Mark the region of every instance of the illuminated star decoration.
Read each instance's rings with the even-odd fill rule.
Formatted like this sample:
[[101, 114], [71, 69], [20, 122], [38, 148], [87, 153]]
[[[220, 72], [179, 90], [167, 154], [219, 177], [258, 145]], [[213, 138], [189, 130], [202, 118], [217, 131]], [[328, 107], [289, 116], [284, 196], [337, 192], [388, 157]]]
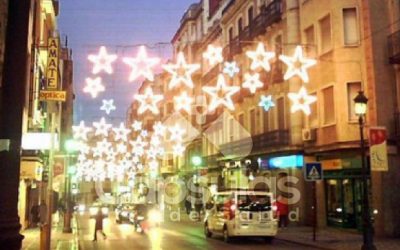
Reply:
[[113, 54], [107, 54], [107, 49], [103, 46], [101, 46], [98, 55], [89, 55], [88, 58], [89, 61], [93, 62], [94, 65], [92, 71], [93, 74], [97, 74], [101, 72], [102, 70], [109, 74], [113, 74], [113, 70], [111, 64], [117, 59], [117, 55]]
[[116, 141], [121, 140], [127, 141], [127, 137], [130, 132], [130, 130], [126, 128], [124, 124], [122, 123], [119, 124], [121, 125], [117, 128], [113, 128], [114, 133], [114, 137]]
[[259, 102], [258, 106], [263, 107], [263, 108], [266, 112], [269, 111], [270, 108], [275, 107], [275, 103], [273, 102], [272, 97], [271, 95], [266, 96], [262, 95], [261, 98], [260, 102]]
[[116, 110], [116, 108], [114, 104], [114, 100], [112, 99], [108, 100], [102, 100], [103, 104], [100, 108], [100, 110], [101, 110], [105, 111], [107, 115], [109, 115], [111, 111]]
[[286, 72], [284, 76], [284, 80], [287, 80], [292, 77], [296, 75], [300, 77], [303, 81], [303, 82], [308, 83], [309, 79], [306, 69], [316, 64], [316, 60], [312, 59], [304, 58], [303, 55], [302, 47], [301, 46], [297, 46], [294, 53], [293, 57], [289, 57], [284, 55], [280, 55], [279, 59], [284, 62], [287, 66], [288, 67]]
[[203, 91], [210, 95], [211, 95], [212, 99], [210, 104], [209, 107], [209, 111], [213, 111], [215, 109], [220, 105], [224, 105], [226, 107], [231, 110], [234, 110], [234, 105], [231, 98], [234, 94], [240, 90], [240, 86], [227, 86], [225, 80], [224, 76], [220, 73], [218, 76], [217, 84], [215, 87], [205, 86], [203, 87]]
[[191, 106], [193, 102], [193, 98], [189, 97], [186, 91], [183, 91], [180, 96], [176, 96], [174, 97], [175, 105], [175, 111], [184, 110], [188, 113], [191, 113]]
[[174, 145], [173, 148], [173, 154], [176, 156], [183, 156], [184, 150], [185, 152], [185, 147], [181, 144], [176, 144], [178, 145]]
[[207, 51], [203, 53], [203, 57], [208, 60], [209, 64], [212, 66], [218, 63], [222, 63], [223, 62], [222, 49], [221, 47], [214, 47], [214, 46], [210, 44], [207, 48]]
[[245, 76], [245, 80], [242, 85], [243, 88], [248, 88], [253, 95], [256, 91], [258, 87], [259, 88], [263, 87], [264, 84], [260, 81], [260, 77], [258, 73], [256, 73], [253, 75], [246, 73]]
[[172, 127], [168, 128], [168, 129], [170, 133], [170, 141], [182, 141], [183, 137], [184, 134], [186, 133], [185, 130], [180, 127], [179, 124], [176, 124]]
[[259, 43], [256, 50], [254, 51], [247, 51], [246, 54], [252, 60], [251, 67], [250, 65], [251, 70], [256, 70], [261, 67], [262, 68], [267, 71], [271, 70], [270, 60], [274, 58], [275, 57], [275, 53], [273, 52], [269, 52], [265, 51], [265, 48], [263, 43]]
[[223, 73], [226, 74], [232, 78], [234, 77], [234, 75], [240, 72], [240, 68], [238, 67], [236, 62], [234, 61], [230, 62], [225, 62], [224, 66]]
[[152, 71], [152, 68], [157, 65], [160, 61], [160, 59], [158, 58], [149, 58], [147, 54], [146, 48], [144, 46], [140, 46], [139, 51], [136, 58], [131, 58], [127, 57], [123, 58], [123, 62], [129, 65], [132, 69], [131, 73], [129, 77], [129, 81], [133, 81], [137, 79], [138, 77], [142, 76], [150, 81], [154, 81], [154, 75]]
[[140, 102], [140, 106], [137, 113], [142, 114], [148, 110], [152, 112], [154, 114], [158, 114], [159, 110], [157, 106], [157, 103], [164, 99], [162, 95], [155, 95], [153, 94], [153, 90], [149, 87], [145, 89], [145, 93], [143, 95], [139, 94], [135, 94], [134, 98]]
[[132, 125], [133, 130], [136, 131], [140, 131], [142, 128], [142, 123], [141, 121], [137, 121], [135, 120]]
[[156, 122], [153, 127], [154, 133], [154, 135], [160, 136], [164, 136], [165, 135], [166, 127], [160, 122]]
[[103, 116], [99, 122], [93, 122], [93, 126], [96, 128], [95, 135], [95, 136], [100, 135], [102, 135], [106, 137], [108, 136], [108, 130], [111, 129], [112, 125], [111, 124], [107, 124], [104, 117]]
[[95, 79], [90, 78], [86, 78], [86, 84], [88, 84], [84, 87], [83, 92], [88, 93], [93, 97], [91, 98], [96, 98], [99, 92], [101, 92], [105, 91], [105, 87], [101, 84], [101, 79], [100, 77], [96, 77]]
[[73, 137], [76, 139], [81, 139], [85, 141], [87, 140], [87, 135], [91, 130], [91, 128], [85, 126], [84, 121], [81, 121], [79, 125], [77, 126], [72, 126], [73, 132]]
[[298, 93], [288, 93], [288, 98], [292, 101], [291, 112], [293, 113], [300, 110], [304, 112], [304, 114], [308, 115], [311, 113], [309, 105], [316, 101], [317, 99], [315, 96], [309, 95], [307, 93], [306, 87], [302, 86]]
[[172, 75], [172, 77], [169, 83], [169, 89], [173, 89], [173, 88], [178, 86], [181, 84], [185, 84], [188, 88], [193, 88], [193, 82], [191, 76], [192, 74], [200, 68], [200, 64], [187, 64], [184, 56], [183, 52], [179, 52], [177, 56], [177, 63], [175, 64], [171, 64], [163, 65], [162, 67], [168, 72]]

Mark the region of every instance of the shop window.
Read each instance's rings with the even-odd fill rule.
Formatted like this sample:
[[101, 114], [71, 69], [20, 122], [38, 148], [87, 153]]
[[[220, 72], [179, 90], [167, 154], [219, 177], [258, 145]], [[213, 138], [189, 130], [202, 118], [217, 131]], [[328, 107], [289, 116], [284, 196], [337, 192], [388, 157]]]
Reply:
[[335, 123], [335, 112], [334, 93], [334, 89], [332, 85], [331, 87], [325, 88], [323, 91], [323, 98], [324, 116], [323, 114], [324, 120], [324, 125], [329, 125]]
[[357, 121], [358, 118], [356, 114], [355, 115], [354, 104], [354, 99], [357, 95], [358, 93], [361, 89], [361, 82], [351, 82], [347, 83], [347, 96], [348, 114], [348, 120], [351, 121]]
[[345, 45], [350, 46], [358, 45], [360, 41], [359, 34], [357, 16], [357, 12], [356, 8], [347, 8], [343, 9], [343, 25], [344, 43]]
[[320, 44], [321, 54], [323, 54], [327, 52], [332, 49], [332, 43], [331, 24], [331, 19], [330, 15], [328, 15], [319, 21], [320, 33]]

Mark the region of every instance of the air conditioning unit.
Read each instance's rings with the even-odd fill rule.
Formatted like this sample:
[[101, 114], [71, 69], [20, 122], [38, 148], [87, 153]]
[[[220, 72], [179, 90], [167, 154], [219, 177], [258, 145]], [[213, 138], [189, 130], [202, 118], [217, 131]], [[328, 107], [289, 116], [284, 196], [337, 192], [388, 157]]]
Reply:
[[307, 129], [303, 129], [302, 132], [302, 137], [303, 141], [307, 141], [307, 142], [311, 141], [315, 141], [316, 139], [316, 129], [312, 129], [308, 128]]

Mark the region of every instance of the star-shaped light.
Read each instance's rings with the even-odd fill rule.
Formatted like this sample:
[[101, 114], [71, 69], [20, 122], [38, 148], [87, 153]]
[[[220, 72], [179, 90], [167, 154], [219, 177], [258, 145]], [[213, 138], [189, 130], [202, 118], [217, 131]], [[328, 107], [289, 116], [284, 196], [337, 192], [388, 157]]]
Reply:
[[212, 96], [211, 102], [209, 106], [209, 111], [213, 111], [215, 109], [220, 105], [224, 105], [226, 107], [231, 110], [234, 110], [234, 105], [231, 98], [234, 94], [240, 90], [240, 86], [227, 86], [225, 80], [224, 76], [221, 74], [218, 75], [217, 85], [214, 87], [209, 86], [205, 86], [203, 87], [203, 91]]
[[96, 98], [99, 92], [103, 92], [105, 91], [105, 87], [101, 84], [101, 78], [99, 77], [97, 77], [93, 79], [91, 78], [86, 78], [86, 85], [83, 90], [83, 92], [88, 93], [93, 97], [91, 98]]
[[153, 160], [149, 162], [149, 166], [150, 170], [155, 171], [153, 170], [158, 170], [159, 163], [155, 160]]
[[154, 134], [151, 138], [150, 143], [152, 146], [156, 147], [160, 145], [161, 143], [160, 138], [158, 136], [154, 136]]
[[154, 133], [156, 135], [160, 136], [164, 136], [166, 131], [166, 127], [160, 122], [156, 122], [153, 127]]
[[147, 130], [143, 130], [140, 132], [140, 136], [143, 138], [146, 138], [148, 135], [148, 131]]
[[162, 67], [168, 72], [172, 75], [172, 77], [169, 83], [169, 89], [171, 89], [180, 85], [181, 84], [183, 84], [190, 88], [193, 88], [193, 83], [191, 75], [200, 68], [200, 64], [187, 64], [184, 56], [183, 52], [179, 52], [177, 56], [177, 63], [175, 64], [171, 64], [163, 65]]
[[107, 161], [112, 162], [114, 162], [118, 154], [118, 152], [114, 150], [111, 147], [106, 153]]
[[136, 120], [132, 123], [132, 127], [135, 132], [136, 130], [136, 132], [141, 130], [142, 128], [142, 122], [140, 121], [136, 121]]
[[90, 148], [88, 145], [88, 144], [81, 142], [78, 147], [79, 151], [82, 154], [87, 155], [89, 154], [91, 149]]
[[259, 43], [256, 50], [254, 51], [247, 51], [246, 54], [252, 60], [251, 67], [250, 65], [251, 70], [256, 70], [261, 67], [262, 68], [267, 71], [271, 70], [270, 60], [274, 58], [276, 53], [272, 52], [267, 52], [263, 43]]
[[107, 124], [104, 117], [103, 116], [99, 122], [93, 122], [93, 126], [96, 128], [95, 135], [95, 136], [100, 135], [102, 135], [106, 137], [108, 136], [108, 130], [111, 129], [112, 125], [111, 124]]
[[193, 101], [193, 98], [189, 97], [186, 91], [183, 91], [180, 96], [176, 96], [174, 97], [175, 105], [175, 111], [184, 110], [188, 113], [191, 113], [191, 109]]
[[100, 110], [101, 110], [105, 111], [107, 115], [109, 115], [111, 111], [116, 110], [116, 108], [114, 104], [114, 100], [112, 99], [108, 99], [110, 100], [102, 100], [103, 104], [100, 108]]
[[150, 159], [156, 159], [158, 151], [158, 149], [154, 147], [150, 147], [147, 151], [147, 158]]
[[165, 98], [161, 95], [155, 95], [153, 94], [153, 90], [149, 87], [145, 89], [145, 93], [143, 95], [141, 94], [137, 94], [133, 97], [140, 102], [140, 106], [137, 113], [141, 114], [148, 110], [152, 112], [154, 114], [158, 114], [159, 110], [156, 104]]
[[96, 147], [98, 148], [99, 152], [104, 153], [104, 154], [108, 153], [111, 147], [111, 143], [104, 138], [103, 140], [96, 143], [97, 146]]
[[221, 47], [214, 47], [214, 46], [210, 44], [207, 48], [207, 51], [203, 53], [203, 57], [208, 60], [209, 64], [212, 66], [218, 63], [222, 63], [223, 62], [222, 49]]
[[240, 68], [238, 67], [236, 62], [234, 61], [230, 62], [225, 62], [224, 65], [223, 73], [226, 74], [232, 78], [234, 77], [234, 75], [240, 72]]
[[142, 76], [150, 81], [154, 81], [154, 74], [152, 70], [153, 67], [157, 65], [160, 61], [160, 59], [158, 58], [149, 58], [147, 54], [146, 48], [142, 45], [139, 49], [138, 53], [136, 58], [131, 58], [127, 57], [123, 58], [123, 62], [129, 65], [132, 69], [129, 79], [129, 81], [133, 81]]
[[307, 93], [306, 87], [302, 86], [298, 93], [288, 93], [288, 98], [292, 101], [291, 112], [293, 113], [300, 110], [304, 112], [304, 114], [308, 115], [311, 113], [310, 109], [310, 105], [318, 99], [315, 96], [309, 95]]
[[170, 136], [170, 140], [173, 141], [182, 141], [183, 135], [186, 133], [185, 130], [180, 127], [179, 124], [176, 124], [172, 127], [168, 128], [169, 131], [171, 135]]
[[142, 156], [144, 153], [144, 149], [147, 145], [147, 142], [143, 141], [141, 137], [140, 136], [136, 138], [136, 140], [130, 142], [131, 146], [132, 146], [133, 154], [137, 156]]
[[98, 55], [89, 55], [88, 58], [89, 61], [93, 62], [94, 65], [92, 71], [93, 74], [97, 74], [101, 72], [102, 70], [109, 74], [113, 74], [113, 70], [111, 64], [117, 59], [117, 55], [113, 54], [108, 54], [106, 48], [103, 46], [101, 46]]
[[121, 125], [117, 128], [113, 128], [114, 133], [114, 137], [116, 141], [121, 140], [126, 141], [129, 133], [130, 133], [130, 130], [126, 128], [124, 124], [122, 123], [119, 124]]
[[81, 121], [78, 126], [72, 126], [73, 131], [73, 135], [74, 139], [78, 139], [77, 140], [81, 139], [85, 141], [87, 140], [87, 135], [91, 130], [91, 128], [85, 126], [85, 125], [84, 121]]
[[246, 73], [245, 76], [245, 80], [242, 85], [243, 88], [248, 88], [253, 95], [256, 91], [258, 87], [259, 88], [263, 87], [264, 83], [260, 81], [260, 75], [257, 73], [256, 73], [252, 75], [248, 73]]
[[309, 76], [308, 78], [307, 68], [308, 68], [316, 64], [316, 60], [312, 59], [304, 58], [303, 55], [303, 51], [301, 46], [297, 46], [295, 50], [294, 55], [291, 57], [283, 55], [280, 55], [279, 59], [284, 62], [287, 66], [288, 67], [286, 72], [284, 76], [284, 80], [287, 80], [296, 75], [302, 79], [305, 83], [309, 83]]
[[181, 144], [176, 144], [178, 145], [174, 145], [173, 148], [173, 154], [176, 156], [183, 156], [183, 154], [185, 151], [185, 147]]
[[272, 96], [270, 95], [266, 96], [262, 95], [261, 98], [260, 102], [259, 102], [258, 106], [263, 107], [263, 108], [265, 111], [269, 111], [270, 108], [275, 106], [275, 104], [272, 99]]

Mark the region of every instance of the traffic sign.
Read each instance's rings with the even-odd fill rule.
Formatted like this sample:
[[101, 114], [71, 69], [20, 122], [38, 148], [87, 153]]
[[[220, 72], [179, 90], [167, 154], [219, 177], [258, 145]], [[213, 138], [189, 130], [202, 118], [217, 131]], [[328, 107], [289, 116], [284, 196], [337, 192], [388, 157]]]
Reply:
[[306, 163], [305, 165], [304, 172], [305, 180], [308, 181], [313, 181], [322, 180], [323, 178], [323, 172], [321, 163], [317, 162], [313, 162], [315, 163]]

